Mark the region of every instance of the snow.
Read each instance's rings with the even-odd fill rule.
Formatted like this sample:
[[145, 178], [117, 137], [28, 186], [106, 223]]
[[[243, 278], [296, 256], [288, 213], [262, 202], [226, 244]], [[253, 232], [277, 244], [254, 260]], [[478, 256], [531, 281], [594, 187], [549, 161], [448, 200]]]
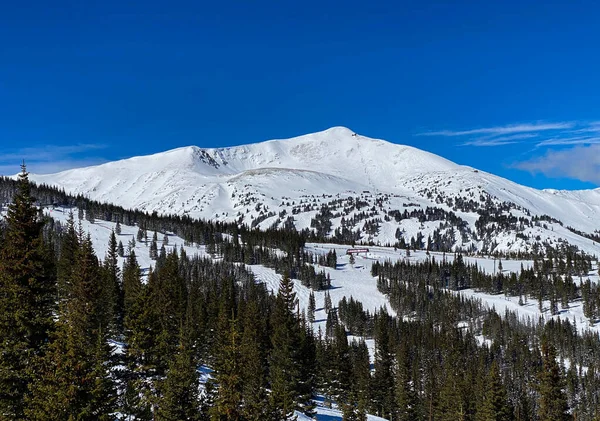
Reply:
[[[529, 243], [563, 239], [592, 255], [600, 255], [600, 244], [570, 232], [565, 227], [570, 226], [590, 234], [597, 230], [600, 217], [600, 189], [575, 191], [535, 190], [472, 168], [458, 165], [436, 155], [407, 146], [369, 138], [342, 127], [335, 127], [328, 130], [285, 140], [277, 140], [226, 148], [202, 149], [194, 146], [48, 175], [30, 175], [33, 181], [60, 187], [71, 193], [84, 195], [92, 199], [161, 214], [186, 214], [192, 217], [234, 222], [241, 218], [247, 224], [270, 212], [276, 214], [258, 225], [263, 229], [277, 221], [280, 213], [286, 212], [279, 222], [292, 215], [297, 229], [306, 228], [322, 204], [338, 199], [361, 198], [368, 206], [344, 215], [345, 219], [375, 208], [375, 217], [382, 220], [379, 232], [371, 237], [364, 234], [363, 240], [383, 245], [396, 243], [396, 228], [403, 230], [406, 241], [421, 231], [426, 237], [445, 221], [432, 221], [421, 224], [417, 220], [384, 221], [387, 211], [433, 207], [452, 210], [446, 203], [438, 203], [435, 196], [428, 196], [426, 189], [436, 189], [448, 199], [469, 197], [478, 202], [482, 193], [491, 195], [497, 203], [508, 201], [530, 211], [532, 215], [548, 215], [564, 223], [565, 228], [557, 224], [527, 230], [524, 234], [531, 237], [526, 241], [516, 238], [516, 232], [499, 232], [497, 251], [526, 251]], [[473, 229], [478, 214], [458, 211], [457, 215]], [[454, 247], [482, 246], [481, 242], [470, 240], [464, 243], [458, 238]], [[301, 203], [315, 206], [311, 210], [293, 214], [294, 209]], [[334, 221], [333, 229], [340, 226], [341, 220], [338, 216]], [[515, 216], [525, 215], [519, 209], [510, 211]], [[354, 229], [364, 225], [363, 219]], [[380, 207], [376, 202], [385, 198]]]

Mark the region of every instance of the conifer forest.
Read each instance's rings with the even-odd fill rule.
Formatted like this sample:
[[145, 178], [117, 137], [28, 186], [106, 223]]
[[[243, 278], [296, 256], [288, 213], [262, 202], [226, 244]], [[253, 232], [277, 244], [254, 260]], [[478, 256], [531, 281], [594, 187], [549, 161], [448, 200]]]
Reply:
[[[316, 419], [317, 406], [338, 409], [344, 421], [364, 421], [374, 416], [393, 421], [600, 421], [600, 339], [595, 331], [578, 328], [577, 321], [552, 318], [526, 321], [508, 310], [503, 314], [457, 292], [467, 289], [538, 303], [549, 301], [551, 315], [573, 302], [582, 302], [586, 319], [595, 322], [600, 316], [600, 288], [584, 278], [596, 263], [596, 257], [568, 248], [530, 254], [534, 266], [515, 272], [486, 272], [457, 254], [451, 259], [433, 258], [420, 262], [406, 260], [374, 262], [370, 270], [378, 291], [386, 296], [393, 312], [384, 307], [372, 312], [364, 308], [358, 296], [331, 302], [331, 273], [341, 257], [333, 250], [317, 255], [307, 249], [307, 242], [326, 245], [332, 242], [314, 230], [298, 231], [292, 228], [259, 229], [244, 224], [198, 220], [184, 216], [161, 216], [68, 195], [64, 191], [30, 182], [24, 165], [18, 179], [0, 179], [0, 200], [6, 204], [0, 232], [0, 420], [272, 421]], [[115, 223], [105, 255], [99, 255], [82, 221]], [[118, 235], [123, 227], [135, 227], [139, 235], [129, 241], [147, 243], [153, 266], [141, 268], [132, 244], [123, 244]], [[248, 265], [261, 265], [282, 276], [276, 292], [258, 281]], [[166, 248], [171, 234], [207, 251], [205, 255], [193, 255], [180, 248]], [[316, 293], [325, 295], [326, 329], [315, 329]], [[44, 209], [57, 206], [72, 210], [65, 224], [53, 219]], [[307, 309], [299, 306], [294, 281], [311, 290]], [[500, 265], [513, 256], [497, 256]], [[407, 255], [416, 248], [403, 243]]]

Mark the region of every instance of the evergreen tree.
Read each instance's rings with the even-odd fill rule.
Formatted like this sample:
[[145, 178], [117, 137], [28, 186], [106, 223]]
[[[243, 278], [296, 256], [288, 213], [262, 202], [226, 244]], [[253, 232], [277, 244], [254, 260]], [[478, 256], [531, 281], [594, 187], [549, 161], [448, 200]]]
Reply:
[[155, 272], [150, 271], [147, 284], [143, 285], [139, 276], [139, 267], [134, 255], [133, 261], [129, 261], [124, 270], [125, 304], [125, 323], [126, 359], [129, 374], [128, 385], [131, 401], [129, 406], [132, 414], [141, 419], [147, 420], [158, 404], [158, 383], [167, 370], [171, 355], [176, 355], [178, 341], [174, 343], [174, 348], [167, 350], [167, 355], [161, 354], [162, 349], [160, 344], [169, 340], [165, 335], [160, 319], [159, 311], [161, 307], [157, 307], [158, 281]]
[[[156, 421], [178, 421], [183, 420], [194, 421], [200, 419], [200, 413], [199, 380], [197, 371], [197, 367], [190, 344], [187, 344], [188, 340], [183, 338], [175, 356], [173, 356], [163, 384], [160, 386], [161, 395], [156, 412]], [[183, 331], [181, 335], [186, 335]]]
[[266, 326], [260, 326], [260, 311], [256, 300], [247, 302], [244, 313], [244, 326], [241, 341], [241, 359], [243, 378], [243, 387], [242, 391], [243, 401], [243, 415], [246, 420], [251, 421], [260, 421], [268, 418], [268, 404], [266, 392], [267, 384], [265, 367], [266, 363], [265, 351], [261, 343], [261, 331], [266, 330]]
[[328, 291], [325, 292], [324, 304], [324, 308], [327, 313], [329, 313], [333, 307], [332, 302], [330, 295]]
[[32, 381], [40, 374], [36, 372], [36, 360], [43, 356], [48, 339], [54, 325], [52, 315], [56, 299], [56, 281], [52, 274], [50, 257], [44, 245], [42, 235], [43, 221], [39, 218], [24, 163], [18, 178], [17, 192], [8, 208], [4, 240], [0, 249], [0, 350], [0, 418], [9, 420], [23, 419], [24, 398]]
[[506, 391], [501, 381], [500, 373], [497, 364], [495, 360], [492, 364], [484, 382], [484, 393], [482, 397], [478, 402], [478, 406], [476, 416], [476, 421], [510, 421], [512, 418], [512, 413], [508, 405], [508, 401]]
[[75, 264], [75, 256], [78, 245], [78, 239], [74, 221], [73, 213], [70, 212], [65, 229], [64, 230], [61, 237], [59, 255], [57, 263], [58, 298], [60, 303], [68, 298], [68, 294], [71, 290], [70, 281], [72, 275], [72, 271]]
[[229, 328], [220, 334], [225, 336], [224, 345], [218, 358], [216, 383], [219, 385], [215, 404], [211, 410], [211, 420], [216, 421], [239, 421], [243, 419], [242, 410], [243, 375], [241, 361], [242, 357], [240, 343], [239, 334], [236, 320], [233, 318], [229, 320]]
[[109, 239], [109, 243], [104, 262], [102, 274], [102, 281], [100, 295], [100, 305], [104, 308], [103, 317], [103, 322], [112, 334], [116, 334], [122, 331], [123, 313], [123, 288], [120, 270], [118, 264], [117, 243], [115, 234], [113, 230]]
[[540, 421], [565, 421], [569, 419], [567, 400], [563, 390], [564, 384], [559, 365], [556, 360], [556, 349], [545, 338], [542, 342], [542, 357], [543, 365], [542, 370], [539, 375], [539, 395], [540, 393], [538, 415]]
[[100, 270], [98, 261], [93, 252], [91, 240], [80, 232], [76, 260], [78, 264], [74, 268], [71, 282], [72, 290], [67, 301], [61, 305], [56, 336], [50, 345], [49, 350], [41, 364], [42, 371], [40, 376], [31, 387], [32, 393], [28, 400], [27, 417], [33, 420], [111, 420], [114, 407], [115, 395], [113, 385], [109, 375], [111, 349], [107, 341], [107, 329], [102, 325], [100, 291]]
[[315, 292], [311, 291], [309, 297], [307, 312], [308, 321], [312, 324], [315, 320], [316, 303], [314, 293]]
[[393, 354], [391, 350], [391, 342], [389, 328], [389, 316], [385, 313], [381, 313], [376, 323], [375, 338], [376, 347], [375, 352], [375, 360], [374, 364], [375, 372], [372, 379], [372, 407], [376, 414], [383, 417], [388, 417], [394, 413], [395, 402], [394, 395], [395, 387], [394, 383], [393, 362]]
[[415, 388], [415, 383], [412, 377], [411, 364], [411, 356], [405, 343], [402, 343], [400, 348], [397, 353], [396, 394], [396, 401], [398, 409], [397, 419], [400, 421], [409, 421], [417, 419], [418, 394]]
[[293, 413], [297, 406], [298, 392], [298, 384], [300, 366], [298, 362], [297, 354], [299, 346], [298, 333], [298, 325], [294, 315], [296, 299], [293, 290], [293, 284], [287, 272], [282, 277], [277, 295], [271, 323], [273, 327], [272, 342], [272, 349], [269, 359], [269, 378], [271, 389], [270, 403], [278, 420], [286, 420], [295, 419]]

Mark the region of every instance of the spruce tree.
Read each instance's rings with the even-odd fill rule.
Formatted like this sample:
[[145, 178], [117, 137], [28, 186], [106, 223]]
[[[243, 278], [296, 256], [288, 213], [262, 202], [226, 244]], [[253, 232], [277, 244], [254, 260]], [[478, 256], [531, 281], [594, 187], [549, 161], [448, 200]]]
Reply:
[[168, 370], [166, 374], [166, 378], [160, 387], [161, 396], [156, 411], [156, 421], [178, 421], [182, 420], [193, 421], [200, 419], [200, 414], [199, 379], [197, 371], [197, 365], [194, 356], [192, 345], [186, 334], [186, 328], [184, 327], [181, 332], [181, 341], [176, 353], [171, 359]]
[[307, 317], [309, 322], [312, 323], [315, 321], [316, 302], [315, 299], [314, 293], [315, 292], [311, 291], [309, 297], [309, 299], [307, 311]]
[[246, 305], [244, 313], [244, 324], [241, 340], [241, 359], [243, 378], [243, 388], [242, 392], [243, 400], [243, 415], [246, 420], [253, 421], [259, 421], [268, 418], [267, 398], [266, 391], [267, 386], [265, 365], [266, 363], [265, 350], [261, 343], [261, 330], [266, 330], [266, 327], [260, 325], [260, 311], [256, 300], [251, 300]]
[[56, 336], [51, 343], [41, 365], [43, 371], [32, 385], [32, 392], [28, 401], [27, 418], [34, 420], [111, 420], [114, 407], [115, 393], [109, 373], [111, 348], [108, 344], [107, 327], [102, 325], [102, 306], [100, 298], [100, 270], [98, 260], [94, 254], [89, 236], [85, 239], [81, 231], [79, 237], [79, 246], [75, 258], [77, 264], [74, 269], [70, 283], [72, 287], [68, 300], [61, 305]]
[[395, 390], [393, 370], [393, 354], [391, 348], [390, 332], [389, 321], [390, 317], [385, 313], [381, 313], [377, 320], [375, 330], [375, 342], [376, 346], [374, 367], [375, 371], [372, 380], [372, 408], [378, 416], [386, 417], [393, 413], [395, 405], [394, 392]]
[[565, 421], [569, 419], [567, 400], [563, 389], [564, 385], [564, 381], [558, 364], [556, 360], [556, 351], [553, 345], [549, 344], [547, 339], [542, 340], [542, 357], [543, 365], [542, 370], [539, 374], [539, 395], [540, 393], [538, 415], [540, 421]]
[[110, 333], [114, 335], [122, 331], [123, 313], [123, 289], [120, 269], [118, 265], [117, 243], [115, 234], [113, 230], [109, 239], [109, 243], [104, 262], [102, 274], [101, 295], [101, 304], [104, 308], [103, 317], [103, 324], [108, 327]]
[[[229, 328], [219, 332], [223, 336], [221, 352], [217, 360], [216, 383], [219, 384], [215, 404], [211, 410], [211, 421], [239, 421], [243, 419], [242, 411], [243, 385], [242, 359], [239, 333], [236, 319], [232, 318], [228, 322]], [[224, 323], [220, 323], [221, 328], [225, 327]], [[226, 317], [223, 313], [219, 317]]]
[[75, 225], [73, 213], [71, 211], [67, 220], [66, 226], [61, 236], [59, 255], [57, 263], [58, 298], [60, 303], [68, 298], [68, 294], [71, 290], [70, 281], [73, 268], [75, 264], [75, 256], [78, 245], [77, 231]]
[[475, 421], [510, 421], [512, 418], [512, 413], [508, 404], [507, 394], [503, 384], [502, 384], [497, 362], [495, 360], [492, 364], [484, 382], [484, 393], [478, 404]]
[[42, 235], [43, 222], [39, 217], [24, 163], [18, 178], [17, 191], [7, 211], [5, 237], [0, 250], [0, 339], [0, 416], [3, 420], [23, 419], [24, 399], [32, 380], [40, 374], [36, 372], [37, 359], [43, 356], [48, 339], [54, 325], [52, 315], [56, 300], [56, 283], [51, 270], [51, 260], [44, 245]]
[[271, 390], [270, 402], [277, 419], [284, 420], [296, 419], [293, 414], [298, 402], [298, 379], [300, 375], [300, 367], [297, 354], [299, 346], [298, 325], [294, 315], [295, 305], [295, 294], [293, 290], [293, 284], [287, 272], [282, 277], [277, 295], [271, 323], [273, 327], [272, 342], [272, 349], [269, 359], [269, 379]]

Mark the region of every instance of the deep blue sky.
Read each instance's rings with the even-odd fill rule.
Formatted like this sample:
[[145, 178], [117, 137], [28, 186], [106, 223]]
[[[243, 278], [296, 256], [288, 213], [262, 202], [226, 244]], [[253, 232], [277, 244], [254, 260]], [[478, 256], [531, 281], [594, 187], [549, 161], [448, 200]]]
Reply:
[[471, 165], [537, 188], [587, 188], [600, 186], [600, 56], [598, 52], [600, 7], [590, 2], [550, 3], [505, 1], [452, 4], [415, 2], [318, 1], [140, 2], [118, 1], [86, 2], [5, 2], [0, 17], [0, 172], [15, 173], [22, 157], [28, 160], [31, 172], [45, 172], [166, 150], [192, 144], [205, 147], [227, 146], [298, 135], [342, 125], [364, 135], [420, 147], [462, 164]]

